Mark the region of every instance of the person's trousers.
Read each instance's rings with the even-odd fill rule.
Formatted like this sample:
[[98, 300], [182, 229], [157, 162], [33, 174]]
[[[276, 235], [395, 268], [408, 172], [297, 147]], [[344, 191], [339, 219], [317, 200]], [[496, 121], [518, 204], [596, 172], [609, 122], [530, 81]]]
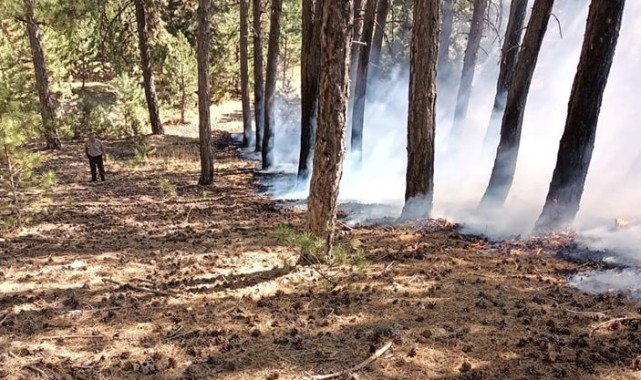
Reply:
[[101, 155], [93, 157], [94, 156], [89, 156], [90, 169], [91, 173], [92, 181], [96, 181], [97, 177], [96, 173], [98, 169], [98, 171], [100, 175], [101, 180], [104, 181], [105, 179], [105, 174], [102, 154]]

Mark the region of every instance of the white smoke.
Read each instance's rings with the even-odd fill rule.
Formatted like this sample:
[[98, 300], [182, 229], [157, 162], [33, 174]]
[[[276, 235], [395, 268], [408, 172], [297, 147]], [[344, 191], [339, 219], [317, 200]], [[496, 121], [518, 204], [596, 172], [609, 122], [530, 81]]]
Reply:
[[[439, 88], [437, 116], [434, 207], [433, 216], [446, 218], [462, 224], [468, 232], [484, 234], [492, 238], [529, 234], [543, 206], [554, 167], [560, 138], [564, 127], [569, 97], [581, 50], [589, 0], [573, 2], [558, 1], [553, 12], [560, 22], [551, 17], [535, 72], [525, 112], [522, 137], [515, 178], [504, 209], [492, 215], [479, 216], [475, 210], [489, 180], [494, 158], [495, 148], [483, 150], [483, 143], [494, 99], [500, 52], [500, 45], [491, 38], [485, 39], [476, 72], [464, 135], [454, 142], [448, 138], [455, 101], [453, 95], [446, 98], [441, 94], [455, 94], [458, 80], [449, 81]], [[590, 247], [615, 249], [630, 257], [641, 257], [641, 227], [613, 229], [615, 218], [641, 221], [641, 171], [641, 129], [638, 125], [641, 119], [638, 91], [641, 86], [641, 32], [634, 21], [641, 15], [641, 1], [628, 1], [618, 44], [600, 115], [596, 144], [580, 210], [574, 226]], [[363, 164], [361, 168], [354, 167], [348, 156], [340, 189], [340, 200], [344, 203], [373, 204], [368, 208], [361, 208], [347, 218], [354, 222], [366, 222], [374, 218], [399, 216], [402, 209], [405, 185], [408, 87], [409, 74], [406, 65], [393, 70], [388, 79], [368, 86], [363, 146]], [[297, 113], [290, 122], [289, 132], [277, 136], [277, 156], [284, 160], [281, 167], [294, 168], [298, 158], [299, 135], [292, 131], [298, 128], [300, 117]], [[270, 183], [272, 197], [291, 199], [305, 199], [308, 194], [306, 186], [296, 186], [293, 176]]]

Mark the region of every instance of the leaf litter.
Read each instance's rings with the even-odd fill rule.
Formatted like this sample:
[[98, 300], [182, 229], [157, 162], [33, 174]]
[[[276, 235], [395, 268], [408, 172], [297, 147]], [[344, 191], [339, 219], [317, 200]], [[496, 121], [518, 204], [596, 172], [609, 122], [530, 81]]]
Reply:
[[0, 378], [13, 379], [308, 379], [332, 375], [346, 379], [641, 379], [641, 337], [638, 305], [619, 293], [589, 295], [567, 286], [565, 274], [582, 269], [551, 254], [567, 248], [572, 238], [554, 237], [528, 241], [488, 242], [481, 237], [463, 235], [448, 221], [350, 226], [340, 222], [338, 240], [350, 253], [364, 252], [364, 262], [314, 268], [294, 267], [298, 248], [276, 238], [276, 230], [285, 226], [296, 233], [304, 232], [305, 212], [256, 193], [260, 181], [253, 173], [256, 163], [242, 159], [229, 132], [216, 132], [216, 184], [206, 189], [194, 185], [199, 170], [197, 141], [177, 136], [149, 137], [156, 149], [146, 163], [132, 164], [127, 141], [108, 142], [113, 160], [107, 160], [108, 182], [94, 186], [87, 182], [80, 144], [71, 144], [61, 152], [48, 153], [47, 164], [57, 171], [59, 182], [50, 195], [55, 201], [34, 216], [33, 225], [6, 239], [0, 255]]

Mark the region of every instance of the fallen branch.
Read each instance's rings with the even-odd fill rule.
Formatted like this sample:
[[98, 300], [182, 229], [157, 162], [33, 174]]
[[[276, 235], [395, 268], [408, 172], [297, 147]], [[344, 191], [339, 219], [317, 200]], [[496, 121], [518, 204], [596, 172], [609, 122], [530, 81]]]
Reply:
[[198, 334], [200, 333], [200, 329], [195, 329], [197, 330], [192, 330], [181, 334], [173, 335], [169, 337], [165, 338], [165, 341], [169, 341], [174, 340], [192, 335], [193, 334]]
[[218, 314], [222, 315], [225, 315], [231, 312], [239, 306], [242, 300], [242, 298], [240, 298], [234, 306], [225, 310]]
[[354, 228], [341, 221], [337, 219], [336, 222], [336, 223], [349, 230], [352, 231], [354, 230]]
[[[22, 364], [22, 368], [28, 369], [39, 374], [40, 375], [46, 378], [47, 374], [42, 370], [34, 366], [27, 364], [23, 365]], [[22, 359], [22, 358], [11, 351], [8, 351], [8, 355], [13, 358], [18, 359]]]
[[590, 318], [596, 318], [601, 319], [603, 320], [608, 318], [608, 317], [605, 313], [601, 312], [582, 311], [578, 311], [569, 309], [565, 309], [567, 312], [579, 315], [583, 315]]
[[123, 283], [115, 280], [109, 279], [103, 279], [103, 282], [106, 282], [129, 288], [140, 291], [147, 292], [163, 296], [176, 296], [176, 293], [171, 292], [152, 289], [138, 286], [130, 284], [131, 283]]
[[101, 335], [63, 335], [61, 336], [57, 336], [43, 337], [39, 339], [42, 340], [56, 340], [75, 339], [90, 339], [105, 338], [105, 336]]
[[193, 204], [189, 209], [187, 214], [186, 217], [185, 224], [189, 224], [190, 217], [191, 213], [194, 208]]
[[34, 366], [30, 365], [24, 365], [23, 368], [28, 369], [39, 374], [40, 375], [45, 378], [47, 377], [47, 374], [42, 370]]
[[589, 334], [590, 338], [594, 332], [601, 328], [609, 325], [616, 322], [627, 321], [637, 320], [641, 320], [641, 318], [639, 317], [623, 317], [619, 318], [615, 318], [604, 322], [599, 324], [592, 329]]
[[9, 318], [12, 314], [13, 313], [9, 312], [0, 320], [0, 326]]
[[356, 372], [366, 367], [373, 362], [383, 355], [391, 346], [392, 342], [390, 341], [378, 350], [372, 354], [369, 358], [359, 364], [348, 369], [330, 374], [324, 375], [314, 375], [310, 377], [304, 377], [296, 380], [323, 380], [336, 378], [341, 377], [345, 377], [352, 376]]

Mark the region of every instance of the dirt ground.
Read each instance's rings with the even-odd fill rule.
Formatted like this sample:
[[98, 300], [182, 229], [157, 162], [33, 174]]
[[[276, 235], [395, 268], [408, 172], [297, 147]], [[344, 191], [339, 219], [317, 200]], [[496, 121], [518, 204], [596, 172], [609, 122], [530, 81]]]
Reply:
[[591, 267], [555, 259], [553, 254], [568, 247], [570, 237], [490, 244], [478, 237], [464, 236], [445, 220], [398, 226], [339, 226], [340, 241], [357, 260], [330, 267], [294, 267], [298, 246], [282, 239], [283, 235], [299, 236], [304, 230], [305, 212], [258, 194], [257, 163], [241, 159], [229, 134], [216, 131], [216, 185], [206, 188], [195, 186], [199, 171], [197, 143], [189, 137], [170, 136], [149, 139], [155, 148], [146, 162], [132, 160], [132, 148], [124, 141], [108, 141], [107, 182], [91, 185], [79, 142], [67, 144], [62, 152], [49, 154], [46, 165], [58, 172], [58, 183], [37, 211], [31, 224], [0, 246], [0, 379], [304, 379], [347, 369], [361, 363], [386, 344], [392, 344], [377, 360], [354, 373], [352, 379], [641, 379], [641, 323], [638, 305], [618, 294], [588, 295], [566, 286], [565, 276]]

